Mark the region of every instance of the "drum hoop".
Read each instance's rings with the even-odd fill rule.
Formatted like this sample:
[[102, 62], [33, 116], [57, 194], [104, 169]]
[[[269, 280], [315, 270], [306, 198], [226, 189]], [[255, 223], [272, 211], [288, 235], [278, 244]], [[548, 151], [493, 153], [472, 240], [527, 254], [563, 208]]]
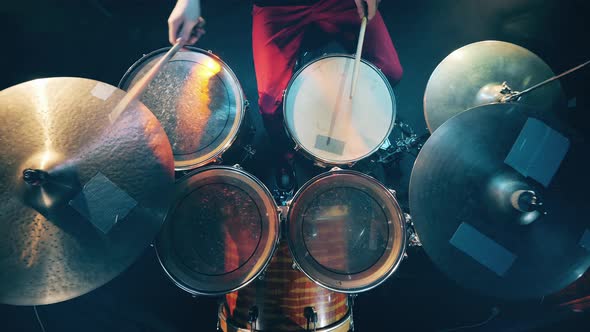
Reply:
[[[273, 219], [272, 215], [268, 217], [269, 223], [275, 222], [276, 233], [268, 237], [272, 247], [268, 253], [268, 257], [261, 256], [256, 259], [263, 262], [259, 265], [254, 263], [254, 269], [259, 269], [240, 285], [220, 291], [214, 291], [196, 290], [176, 276], [166, 267], [164, 261], [166, 260], [158, 248], [159, 239], [157, 239], [154, 248], [160, 265], [167, 276], [177, 287], [193, 295], [217, 296], [237, 291], [248, 285], [264, 272], [270, 263], [276, 252], [280, 238], [281, 229], [278, 211]], [[187, 181], [193, 176], [206, 171], [218, 170], [235, 172], [250, 179], [259, 186], [262, 193], [265, 197], [260, 196], [264, 199], [269, 199], [268, 202], [275, 206], [275, 213], [278, 209], [270, 192], [266, 186], [258, 179], [251, 174], [237, 167], [225, 166], [215, 165], [217, 166], [209, 166], [197, 169], [187, 174], [177, 181], [177, 183]], [[166, 221], [173, 215], [172, 213], [178, 205], [178, 199], [169, 209], [166, 216]], [[232, 272], [236, 273], [239, 269]]]
[[[407, 228], [403, 212], [392, 192], [377, 180], [361, 172], [350, 170], [334, 169], [316, 176], [309, 180], [298, 190], [289, 204], [289, 209], [286, 220], [287, 221], [286, 234], [291, 254], [294, 261], [302, 272], [311, 280], [320, 286], [332, 291], [343, 293], [352, 294], [364, 292], [373, 289], [389, 278], [399, 267], [404, 257], [407, 245]], [[294, 209], [291, 207], [304, 195], [305, 191], [317, 181], [333, 175], [354, 175], [368, 181], [376, 186], [392, 204], [395, 211], [389, 212], [399, 220], [401, 242], [399, 251], [392, 265], [387, 267], [387, 272], [380, 276], [371, 278], [374, 280], [365, 286], [352, 289], [347, 287], [340, 288], [332, 286], [323, 280], [329, 277], [325, 272], [327, 269], [317, 263], [313, 264], [308, 264], [305, 255], [300, 256], [294, 251], [301, 246], [301, 241], [294, 242], [291, 233], [291, 229], [298, 225], [292, 224]], [[394, 256], [395, 251], [391, 249], [387, 249], [382, 256]], [[320, 266], [320, 269], [314, 268], [312, 272], [306, 270], [303, 266], [311, 266]], [[347, 275], [352, 276], [360, 274], [366, 271]], [[351, 277], [350, 281], [356, 281], [357, 279]], [[392, 224], [387, 227], [394, 228], [392, 219]], [[377, 265], [377, 263], [368, 268], [370, 269]], [[391, 237], [388, 241], [394, 241]], [[378, 262], [382, 260], [381, 257]]]
[[[210, 157], [195, 162], [187, 165], [178, 165], [175, 159], [175, 171], [183, 171], [192, 170], [216, 161], [221, 156], [231, 147], [237, 138], [244, 120], [245, 115], [248, 109], [249, 104], [246, 98], [241, 85], [237, 77], [233, 71], [220, 57], [209, 51], [192, 46], [183, 46], [191, 52], [204, 54], [218, 61], [221, 67], [224, 68], [235, 84], [238, 94], [237, 98], [240, 105], [235, 105], [240, 108], [236, 113], [238, 118], [236, 126], [230, 130], [229, 134], [230, 138], [225, 144], [220, 145]], [[157, 56], [165, 53], [172, 47], [164, 47], [143, 55], [143, 56], [132, 64], [122, 77], [117, 86], [120, 89], [126, 91], [134, 76], [148, 61]]]
[[287, 114], [287, 103], [285, 102], [294, 82], [305, 69], [315, 63], [328, 58], [336, 58], [341, 57], [355, 59], [353, 55], [341, 53], [332, 53], [330, 54], [326, 54], [311, 61], [303, 66], [293, 75], [286, 88], [283, 95], [283, 119], [285, 119], [283, 123], [283, 128], [286, 134], [296, 145], [304, 155], [308, 158], [319, 162], [318, 165], [323, 167], [330, 166], [338, 166], [347, 165], [351, 166], [355, 163], [373, 154], [383, 145], [390, 135], [395, 123], [397, 112], [397, 100], [394, 91], [386, 77], [378, 67], [366, 60], [361, 58], [361, 62], [367, 65], [377, 73], [381, 77], [389, 91], [392, 101], [392, 107], [393, 113], [387, 133], [382, 141], [368, 153], [365, 156], [351, 160], [345, 161], [338, 161], [322, 158], [314, 155], [305, 148], [293, 133], [292, 134], [286, 124]]

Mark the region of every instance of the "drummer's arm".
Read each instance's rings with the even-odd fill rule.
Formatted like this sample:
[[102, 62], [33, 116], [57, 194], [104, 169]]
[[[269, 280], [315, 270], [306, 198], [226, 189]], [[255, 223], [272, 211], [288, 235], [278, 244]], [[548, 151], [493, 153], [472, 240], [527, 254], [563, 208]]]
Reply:
[[[178, 0], [168, 19], [169, 35], [169, 41], [171, 44], [175, 44], [177, 38], [180, 37], [187, 42], [184, 44], [193, 44], [199, 39], [199, 33], [195, 34], [194, 30], [195, 26], [199, 23], [199, 19], [201, 15], [201, 7], [200, 0]], [[200, 34], [204, 33], [201, 29]]]

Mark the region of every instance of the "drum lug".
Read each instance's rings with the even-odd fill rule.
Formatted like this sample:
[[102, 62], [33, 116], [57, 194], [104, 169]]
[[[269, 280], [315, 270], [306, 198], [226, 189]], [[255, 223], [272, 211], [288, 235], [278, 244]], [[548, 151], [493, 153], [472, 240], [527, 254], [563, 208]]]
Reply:
[[293, 261], [292, 265], [292, 269], [295, 270], [301, 271], [301, 270], [298, 264], [294, 261]]
[[293, 149], [297, 152], [301, 150], [301, 146], [297, 144], [296, 143]]
[[244, 100], [243, 104], [244, 108], [249, 108], [250, 104], [248, 100]]
[[[388, 189], [389, 192], [396, 198], [397, 198], [397, 192], [393, 189]], [[408, 219], [406, 219], [406, 224], [408, 221]], [[407, 215], [409, 218], [409, 215], [408, 214], [404, 214]], [[410, 223], [411, 221], [411, 216], [410, 218]]]
[[409, 243], [408, 246], [413, 247], [421, 247], [422, 245], [421, 241], [416, 231], [410, 215], [406, 213], [404, 213], [404, 217], [408, 226], [408, 239]]
[[406, 213], [404, 213], [403, 216], [405, 220], [406, 224], [413, 225], [412, 220], [412, 218], [410, 214]]
[[231, 167], [238, 169], [239, 170], [243, 170], [243, 167], [239, 164], [235, 164]]
[[329, 171], [330, 172], [334, 172], [341, 171], [342, 169], [338, 167], [334, 166], [336, 167], [332, 167]]
[[212, 54], [213, 54], [212, 50], [207, 50], [207, 53]]
[[265, 272], [267, 271], [262, 271], [257, 278], [259, 280], [264, 280], [265, 278]]

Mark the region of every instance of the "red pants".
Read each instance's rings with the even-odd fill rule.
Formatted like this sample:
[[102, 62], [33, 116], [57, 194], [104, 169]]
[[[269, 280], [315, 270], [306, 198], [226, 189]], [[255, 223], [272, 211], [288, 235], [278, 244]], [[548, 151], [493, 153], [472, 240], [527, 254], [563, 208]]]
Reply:
[[[337, 40], [350, 53], [355, 51], [361, 22], [354, 0], [322, 0], [312, 5], [298, 6], [275, 6], [263, 7], [253, 6], [253, 26], [252, 37], [254, 61], [259, 95], [259, 109], [263, 117], [266, 129], [273, 138], [282, 136], [283, 130], [281, 105], [283, 92], [292, 76], [295, 63], [299, 55], [302, 43], [307, 33], [317, 37], [318, 31], [327, 39]], [[395, 49], [381, 15], [378, 14], [368, 23], [363, 48], [363, 58], [380, 68], [392, 85], [401, 79], [403, 71]]]

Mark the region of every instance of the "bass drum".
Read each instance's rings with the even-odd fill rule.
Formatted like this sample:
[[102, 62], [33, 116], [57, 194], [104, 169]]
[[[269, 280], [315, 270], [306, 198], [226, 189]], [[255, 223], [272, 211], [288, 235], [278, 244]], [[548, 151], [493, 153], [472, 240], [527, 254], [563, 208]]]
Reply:
[[219, 328], [225, 332], [278, 331], [284, 332], [291, 331], [346, 332], [352, 330], [352, 311], [349, 307], [347, 295], [331, 291], [321, 287], [311, 281], [301, 272], [293, 268], [288, 246], [282, 242], [274, 256], [263, 277], [237, 292], [227, 294], [219, 309]]
[[[246, 115], [248, 108], [242, 89], [234, 73], [221, 59], [209, 52], [193, 47], [186, 47], [177, 53], [163, 67], [146, 89], [140, 99], [156, 116], [164, 128], [172, 145], [176, 171], [189, 170], [219, 161], [223, 158], [232, 163], [240, 163], [242, 159], [254, 151], [248, 144], [253, 140], [254, 127]], [[145, 55], [130, 67], [119, 83], [120, 88], [127, 90], [146, 74], [149, 70], [170, 48], [163, 48]]]
[[404, 256], [408, 234], [406, 220], [393, 193], [376, 180], [366, 175], [355, 171], [334, 169], [310, 180], [296, 193], [290, 205], [287, 220], [287, 237], [294, 261], [302, 272], [318, 284], [330, 290], [347, 293], [360, 293], [375, 287], [383, 282], [396, 271]]
[[285, 129], [295, 144], [295, 149], [321, 166], [349, 166], [369, 156], [379, 149], [387, 139], [394, 125], [396, 114], [396, 100], [392, 89], [386, 78], [380, 70], [365, 60], [361, 60], [357, 85], [354, 97], [350, 98], [351, 83], [354, 64], [354, 57], [347, 55], [328, 55], [320, 58], [304, 66], [294, 75], [285, 91], [283, 106]]
[[277, 208], [271, 195], [263, 184], [254, 177], [238, 168], [222, 166], [208, 166], [190, 173], [176, 183], [174, 203], [166, 219], [156, 242], [156, 253], [165, 272], [178, 287], [192, 294], [199, 295], [220, 295], [240, 289], [256, 278], [269, 263], [279, 238], [279, 218]]

